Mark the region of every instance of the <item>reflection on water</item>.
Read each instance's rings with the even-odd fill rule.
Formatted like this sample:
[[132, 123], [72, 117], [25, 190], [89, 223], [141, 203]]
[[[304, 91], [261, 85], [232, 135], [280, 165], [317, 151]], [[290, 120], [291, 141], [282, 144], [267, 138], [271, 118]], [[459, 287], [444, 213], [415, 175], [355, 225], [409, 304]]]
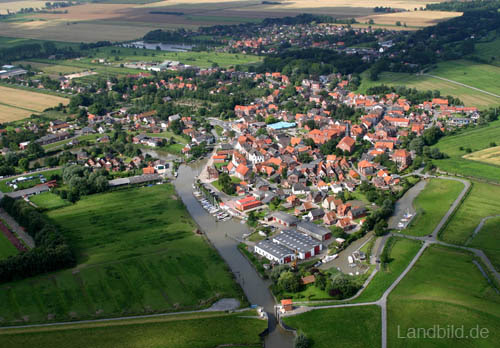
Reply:
[[274, 299], [268, 288], [270, 283], [260, 278], [252, 266], [237, 249], [237, 241], [230, 236], [242, 238], [243, 234], [250, 232], [245, 224], [241, 224], [239, 220], [234, 219], [224, 222], [218, 222], [209, 214], [203, 209], [192, 193], [192, 184], [196, 176], [200, 173], [205, 161], [187, 165], [182, 165], [179, 169], [179, 173], [178, 177], [174, 182], [177, 192], [186, 206], [189, 212], [229, 266], [235, 275], [236, 279], [243, 289], [251, 304], [255, 304], [263, 307], [270, 317], [270, 332], [265, 341], [266, 347], [279, 348], [293, 347], [293, 336], [276, 325], [276, 320], [274, 316]]

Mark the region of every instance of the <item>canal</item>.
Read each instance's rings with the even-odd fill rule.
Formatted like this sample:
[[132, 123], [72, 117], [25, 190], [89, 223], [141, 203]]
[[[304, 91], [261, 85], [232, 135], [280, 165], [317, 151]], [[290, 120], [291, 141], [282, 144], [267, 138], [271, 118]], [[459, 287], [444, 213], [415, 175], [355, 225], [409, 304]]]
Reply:
[[263, 307], [269, 316], [269, 334], [265, 340], [265, 347], [278, 348], [293, 347], [293, 335], [283, 329], [277, 324], [274, 312], [275, 301], [269, 289], [270, 283], [261, 278], [252, 266], [237, 248], [238, 240], [249, 231], [246, 225], [235, 219], [224, 222], [218, 222], [209, 214], [205, 211], [193, 195], [192, 184], [203, 168], [205, 161], [187, 165], [181, 165], [178, 171], [178, 176], [174, 183], [176, 190], [192, 216], [229, 266], [245, 293], [250, 303]]

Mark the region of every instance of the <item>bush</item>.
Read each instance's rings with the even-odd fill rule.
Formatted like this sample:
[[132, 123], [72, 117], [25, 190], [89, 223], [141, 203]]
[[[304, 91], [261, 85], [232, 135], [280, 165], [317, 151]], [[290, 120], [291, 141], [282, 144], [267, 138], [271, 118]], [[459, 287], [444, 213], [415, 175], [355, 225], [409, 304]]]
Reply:
[[308, 348], [309, 346], [309, 340], [306, 335], [302, 332], [299, 332], [295, 338], [294, 343], [294, 348]]

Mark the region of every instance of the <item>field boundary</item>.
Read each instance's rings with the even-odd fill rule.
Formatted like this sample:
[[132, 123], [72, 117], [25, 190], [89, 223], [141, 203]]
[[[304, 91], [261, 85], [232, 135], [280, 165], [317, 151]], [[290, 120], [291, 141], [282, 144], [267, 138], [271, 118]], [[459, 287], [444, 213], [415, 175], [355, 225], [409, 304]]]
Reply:
[[461, 83], [456, 81], [430, 74], [425, 73], [421, 74], [423, 75], [438, 79], [451, 83], [477, 91], [497, 98], [500, 98], [500, 95], [495, 94], [491, 92], [486, 91], [472, 86]]

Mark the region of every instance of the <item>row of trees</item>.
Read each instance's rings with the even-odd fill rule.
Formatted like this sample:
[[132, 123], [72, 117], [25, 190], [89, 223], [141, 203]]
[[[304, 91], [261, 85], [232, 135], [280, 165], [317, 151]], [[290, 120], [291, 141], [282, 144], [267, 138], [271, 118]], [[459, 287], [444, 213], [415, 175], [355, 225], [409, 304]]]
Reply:
[[0, 202], [0, 206], [4, 209], [21, 225], [25, 228], [27, 233], [33, 237], [36, 246], [32, 249], [26, 252], [21, 253], [0, 261], [0, 283], [21, 279], [48, 272], [75, 266], [76, 262], [73, 252], [58, 229], [39, 212], [22, 200], [14, 200], [6, 195]]

